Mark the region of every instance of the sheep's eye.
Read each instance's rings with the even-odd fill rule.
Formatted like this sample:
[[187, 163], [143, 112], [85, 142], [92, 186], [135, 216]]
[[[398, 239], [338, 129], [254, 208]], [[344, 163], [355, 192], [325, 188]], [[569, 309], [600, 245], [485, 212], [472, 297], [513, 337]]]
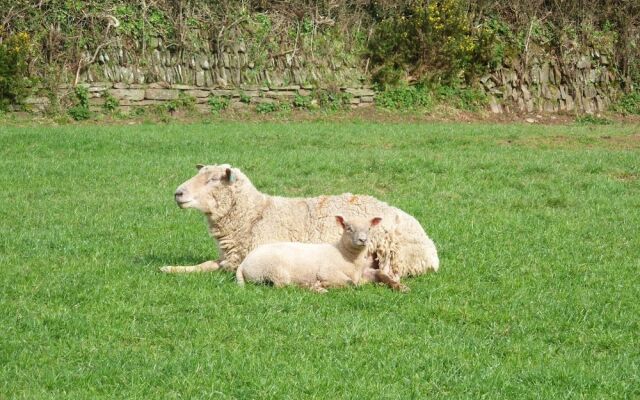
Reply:
[[213, 177], [209, 178], [207, 182], [209, 183], [217, 181], [221, 180], [220, 179], [219, 177]]

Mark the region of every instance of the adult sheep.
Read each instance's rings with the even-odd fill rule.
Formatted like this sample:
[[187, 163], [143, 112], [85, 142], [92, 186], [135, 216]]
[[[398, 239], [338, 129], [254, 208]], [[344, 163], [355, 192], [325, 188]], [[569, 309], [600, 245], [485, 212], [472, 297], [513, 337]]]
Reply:
[[439, 270], [439, 260], [435, 246], [416, 219], [401, 210], [369, 196], [346, 194], [308, 198], [288, 198], [268, 195], [260, 192], [240, 170], [227, 164], [217, 165], [197, 165], [198, 173], [178, 187], [175, 193], [175, 200], [180, 208], [194, 208], [205, 214], [210, 234], [218, 243], [219, 259], [215, 261], [207, 261], [195, 266], [169, 266], [161, 268], [162, 272], [172, 273], [214, 271], [220, 268], [234, 272], [249, 252], [261, 244], [280, 242], [333, 243], [341, 237], [342, 232], [335, 222], [335, 215], [340, 214], [346, 218], [380, 216], [383, 222], [371, 232], [367, 252], [379, 269], [393, 279]]

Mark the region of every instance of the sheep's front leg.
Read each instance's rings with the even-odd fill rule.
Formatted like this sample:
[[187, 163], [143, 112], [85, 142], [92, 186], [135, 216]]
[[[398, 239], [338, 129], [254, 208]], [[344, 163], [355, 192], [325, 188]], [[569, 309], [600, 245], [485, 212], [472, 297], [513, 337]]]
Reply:
[[407, 286], [402, 284], [397, 280], [394, 279], [381, 270], [376, 270], [375, 275], [375, 281], [380, 282], [386, 285], [390, 288], [397, 291], [404, 292], [408, 292], [411, 290]]
[[221, 268], [223, 263], [218, 261], [207, 261], [200, 264], [192, 266], [165, 266], [160, 268], [160, 271], [166, 273], [183, 273], [206, 272], [215, 271]]

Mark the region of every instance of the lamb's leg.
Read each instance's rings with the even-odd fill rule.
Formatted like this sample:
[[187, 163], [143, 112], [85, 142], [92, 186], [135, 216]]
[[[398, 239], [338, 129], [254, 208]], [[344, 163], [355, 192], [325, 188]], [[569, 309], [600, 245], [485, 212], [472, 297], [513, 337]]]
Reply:
[[355, 286], [356, 284], [352, 278], [344, 272], [341, 271], [328, 276], [318, 276], [317, 278], [320, 285], [325, 288], [329, 287], [334, 288], [343, 288], [349, 286]]
[[383, 283], [393, 290], [404, 292], [408, 292], [409, 288], [399, 282], [400, 277], [393, 273], [391, 266], [391, 257], [386, 257], [383, 263], [379, 264], [379, 269], [375, 271], [375, 281]]
[[236, 271], [236, 280], [238, 285], [240, 286], [244, 286], [245, 282], [244, 276], [243, 273], [243, 268], [241, 265]]
[[161, 267], [159, 271], [166, 273], [182, 273], [205, 272], [216, 271], [221, 267], [221, 263], [217, 261], [207, 261], [200, 264], [192, 266], [169, 266]]
[[390, 288], [402, 292], [407, 292], [410, 290], [407, 286], [402, 284], [398, 281], [392, 278], [384, 272], [378, 269], [375, 274], [375, 281], [383, 283]]
[[363, 270], [360, 279], [358, 283], [360, 284], [364, 284], [373, 282], [377, 282], [376, 274], [380, 271], [379, 270], [371, 267], [368, 267]]
[[314, 283], [307, 286], [310, 290], [318, 293], [322, 293], [323, 294], [328, 292], [328, 291], [324, 286], [321, 281], [320, 282], [319, 280]]
[[342, 283], [337, 286], [339, 287], [352, 286], [356, 286], [356, 283], [352, 280], [350, 276], [346, 274], [343, 274], [342, 279], [343, 277]]
[[385, 261], [381, 264], [379, 266], [379, 271], [383, 273], [388, 277], [397, 281], [399, 280], [399, 276], [393, 273], [391, 266], [391, 259], [390, 257], [386, 257]]

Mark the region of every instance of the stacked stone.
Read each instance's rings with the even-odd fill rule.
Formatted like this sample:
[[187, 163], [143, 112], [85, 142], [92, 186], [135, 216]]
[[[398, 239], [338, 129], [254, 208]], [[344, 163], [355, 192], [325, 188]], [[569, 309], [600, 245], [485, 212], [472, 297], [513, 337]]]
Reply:
[[[224, 87], [237, 88], [243, 85], [270, 86], [277, 87], [293, 85], [304, 85], [310, 82], [325, 82], [332, 81], [351, 86], [360, 84], [364, 77], [358, 65], [349, 65], [339, 60], [323, 59], [312, 61], [302, 52], [292, 50], [278, 54], [268, 55], [265, 62], [259, 63], [251, 59], [247, 48], [241, 37], [237, 37], [233, 45], [220, 48], [208, 44], [197, 46], [191, 51], [176, 51], [165, 44], [161, 38], [151, 38], [142, 57], [129, 54], [120, 41], [116, 40], [112, 46], [100, 52], [95, 62], [81, 74], [81, 82], [92, 83], [104, 81], [131, 84], [144, 84], [163, 82], [171, 85], [180, 84], [201, 87]], [[85, 59], [91, 59], [92, 55], [86, 50]]]
[[[296, 96], [312, 96], [314, 87], [309, 85], [269, 86], [261, 86], [243, 85], [238, 89], [219, 87], [208, 88], [192, 85], [176, 84], [172, 85], [155, 83], [148, 84], [96, 82], [89, 84], [85, 83], [80, 84], [88, 89], [89, 95], [89, 103], [92, 110], [97, 111], [104, 105], [107, 95], [111, 96], [118, 101], [120, 110], [126, 113], [135, 107], [147, 107], [160, 105], [178, 99], [182, 96], [187, 96], [193, 98], [197, 109], [206, 112], [210, 110], [208, 103], [210, 97], [222, 97], [230, 100], [230, 107], [238, 109], [247, 108], [262, 103], [287, 103], [291, 104]], [[340, 92], [350, 94], [350, 103], [352, 107], [365, 107], [374, 105], [375, 92], [369, 87], [361, 86], [357, 87], [341, 87]], [[45, 97], [31, 97], [26, 101], [35, 111], [44, 111], [49, 104], [49, 100]], [[70, 85], [63, 85], [59, 87], [60, 94], [69, 93]]]
[[[105, 92], [118, 99], [123, 111], [136, 106], [146, 107], [177, 99], [181, 92], [196, 99], [197, 107], [204, 110], [209, 96], [227, 96], [234, 108], [247, 107], [247, 96], [250, 104], [265, 102], [291, 102], [296, 95], [310, 95], [313, 88], [308, 82], [314, 82], [320, 88], [328, 82], [338, 82], [343, 92], [351, 94], [351, 106], [364, 107], [374, 104], [375, 93], [363, 84], [367, 79], [358, 66], [349, 65], [339, 59], [316, 57], [314, 63], [302, 52], [290, 51], [271, 56], [259, 66], [252, 60], [243, 40], [239, 36], [232, 46], [217, 49], [207, 44], [196, 48], [190, 53], [172, 51], [160, 38], [152, 38], [142, 60], [136, 60], [137, 55], [129, 54], [118, 40], [108, 49], [99, 54], [94, 64], [81, 74], [81, 82], [89, 88], [91, 105], [98, 108], [104, 101]], [[491, 110], [496, 113], [511, 112], [537, 113], [544, 112], [582, 112], [593, 113], [603, 111], [620, 95], [620, 84], [608, 57], [592, 49], [588, 54], [570, 56], [562, 61], [546, 56], [544, 51], [538, 51], [525, 65], [520, 58], [506, 59], [504, 63], [479, 81], [489, 97]], [[44, 97], [32, 97], [26, 101], [35, 109], [44, 109], [49, 101]], [[87, 51], [84, 57], [91, 60], [92, 54]], [[65, 87], [60, 90], [68, 92], [69, 88]]]
[[577, 111], [591, 113], [604, 112], [620, 93], [618, 87], [614, 70], [610, 67], [608, 58], [595, 50], [588, 55], [583, 55], [575, 59], [562, 63], [546, 60], [536, 57], [532, 59], [529, 66], [525, 67], [518, 61], [509, 60], [490, 74], [483, 77], [480, 81], [485, 91], [489, 96], [491, 109], [494, 113], [509, 112], [572, 112]]

